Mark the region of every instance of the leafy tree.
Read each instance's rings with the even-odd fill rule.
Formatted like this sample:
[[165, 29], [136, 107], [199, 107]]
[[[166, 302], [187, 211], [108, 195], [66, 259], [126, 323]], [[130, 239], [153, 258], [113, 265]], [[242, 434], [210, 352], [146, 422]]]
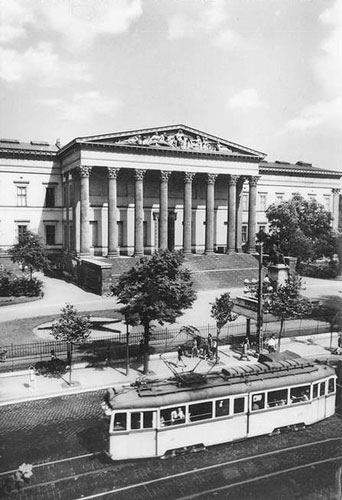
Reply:
[[273, 292], [269, 298], [268, 307], [268, 312], [272, 314], [280, 319], [280, 328], [278, 342], [278, 349], [280, 349], [282, 335], [284, 330], [285, 322], [288, 319], [302, 318], [310, 315], [312, 311], [312, 307], [310, 301], [300, 296], [300, 292], [302, 285], [302, 279], [297, 275], [290, 275], [288, 279], [286, 280], [284, 285], [279, 285], [276, 291]]
[[144, 329], [144, 373], [148, 373], [148, 356], [151, 322], [156, 321], [161, 325], [166, 322], [173, 323], [188, 308], [192, 305], [196, 297], [190, 271], [182, 267], [184, 257], [182, 252], [161, 250], [149, 258], [141, 258], [139, 262], [128, 271], [122, 274], [119, 278], [118, 284], [112, 288], [113, 295], [117, 296], [120, 303], [125, 305], [120, 309], [129, 324], [134, 324], [137, 316]]
[[70, 365], [69, 378], [69, 382], [71, 385], [72, 361], [72, 348], [74, 343], [79, 343], [87, 339], [91, 333], [89, 315], [86, 316], [81, 314], [70, 304], [65, 304], [67, 305], [61, 309], [61, 316], [57, 321], [53, 322], [51, 330], [52, 335], [58, 340], [64, 341], [68, 343], [68, 364]]
[[[270, 230], [267, 236], [268, 247], [273, 244], [279, 245], [279, 249], [283, 254], [297, 257], [299, 261], [304, 261], [315, 260], [323, 256], [330, 257], [337, 252], [338, 244], [338, 233], [332, 229], [331, 223], [332, 219], [331, 213], [315, 200], [306, 200], [299, 194], [295, 194], [290, 200], [277, 204], [273, 204], [267, 209], [266, 214], [269, 222]], [[259, 237], [264, 238], [264, 234]]]
[[13, 262], [21, 264], [24, 267], [28, 267], [30, 272], [30, 279], [32, 279], [32, 274], [34, 270], [38, 271], [49, 268], [49, 263], [46, 251], [40, 237], [36, 234], [30, 231], [25, 231], [20, 236], [17, 243], [13, 247], [9, 249], [9, 253]]
[[[229, 322], [235, 321], [239, 316], [233, 312], [234, 303], [231, 297], [229, 292], [227, 292], [222, 294], [216, 298], [214, 303], [211, 303], [211, 317], [215, 319], [216, 323], [217, 331], [217, 341], [218, 341], [220, 333], [223, 327]], [[216, 350], [216, 361], [218, 358], [218, 350]]]

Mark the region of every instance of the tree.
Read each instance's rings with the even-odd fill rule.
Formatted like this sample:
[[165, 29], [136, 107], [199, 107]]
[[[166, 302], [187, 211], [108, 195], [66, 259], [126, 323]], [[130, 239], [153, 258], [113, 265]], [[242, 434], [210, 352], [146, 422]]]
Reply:
[[30, 278], [32, 281], [32, 274], [34, 270], [38, 271], [46, 269], [49, 267], [49, 263], [46, 251], [42, 242], [41, 238], [37, 235], [30, 231], [24, 231], [19, 237], [17, 242], [13, 247], [9, 249], [9, 253], [13, 262], [18, 263], [24, 267], [28, 267], [30, 272]]
[[69, 382], [71, 385], [72, 361], [72, 348], [74, 343], [79, 343], [87, 339], [91, 333], [89, 315], [86, 316], [78, 313], [72, 304], [65, 304], [67, 305], [61, 309], [61, 316], [57, 321], [53, 322], [51, 330], [52, 335], [58, 340], [64, 341], [68, 343], [68, 364], [70, 365], [69, 378]]
[[[228, 322], [232, 322], [239, 318], [237, 314], [233, 313], [234, 302], [231, 299], [230, 294], [231, 293], [227, 292], [222, 294], [216, 298], [214, 303], [211, 303], [211, 317], [215, 319], [216, 323], [217, 331], [217, 343], [222, 329]], [[218, 350], [216, 350], [216, 361], [218, 358]]]
[[278, 342], [278, 349], [280, 349], [281, 341], [286, 319], [304, 318], [310, 315], [312, 311], [311, 303], [306, 299], [300, 296], [300, 292], [302, 285], [302, 279], [297, 275], [290, 275], [288, 279], [286, 280], [284, 285], [279, 285], [276, 291], [270, 295], [268, 305], [268, 312], [272, 314], [280, 319], [280, 328]]
[[297, 257], [299, 262], [304, 261], [315, 260], [323, 256], [331, 258], [337, 252], [338, 246], [338, 233], [331, 228], [332, 217], [331, 212], [327, 211], [324, 206], [320, 204], [314, 199], [308, 200], [304, 199], [300, 194], [295, 194], [290, 200], [277, 204], [273, 204], [266, 210], [266, 215], [269, 222], [270, 230], [268, 236], [268, 246], [274, 243], [278, 245], [280, 250], [283, 254]]
[[166, 322], [173, 323], [185, 310], [191, 306], [196, 298], [196, 294], [193, 288], [190, 271], [182, 267], [184, 257], [182, 252], [165, 250], [161, 250], [149, 258], [141, 258], [139, 262], [128, 271], [122, 274], [119, 278], [118, 284], [112, 288], [113, 295], [117, 296], [120, 303], [125, 305], [120, 310], [129, 323], [134, 323], [134, 318], [138, 316], [140, 324], [144, 326], [144, 373], [148, 373], [148, 356], [151, 322], [156, 321], [161, 325]]

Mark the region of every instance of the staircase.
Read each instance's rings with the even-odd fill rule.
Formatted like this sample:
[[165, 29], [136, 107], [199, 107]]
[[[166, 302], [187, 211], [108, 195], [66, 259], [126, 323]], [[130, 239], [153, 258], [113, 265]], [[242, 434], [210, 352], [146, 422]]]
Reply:
[[[253, 255], [241, 253], [228, 255], [224, 254], [200, 255], [192, 254], [185, 257], [184, 266], [190, 270], [192, 274], [192, 278], [196, 289], [201, 290], [221, 288], [225, 288], [242, 287], [244, 279], [258, 278], [258, 261]], [[119, 276], [124, 272], [128, 271], [135, 263], [139, 261], [139, 258], [129, 257], [119, 257], [111, 260], [112, 266], [112, 274], [111, 272], [112, 283], [115, 284]]]
[[197, 290], [201, 290], [221, 288], [227, 288], [242, 287], [245, 279], [258, 279], [258, 261], [253, 255], [240, 253], [242, 254], [234, 254], [192, 255], [185, 258], [184, 265], [191, 270], [194, 283]]

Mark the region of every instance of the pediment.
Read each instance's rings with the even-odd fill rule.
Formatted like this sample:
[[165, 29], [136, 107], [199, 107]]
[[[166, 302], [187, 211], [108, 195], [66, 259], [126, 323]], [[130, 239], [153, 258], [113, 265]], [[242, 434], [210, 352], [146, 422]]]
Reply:
[[221, 154], [232, 156], [248, 156], [260, 158], [265, 158], [265, 154], [212, 135], [200, 131], [183, 125], [178, 125], [174, 126], [161, 127], [94, 136], [80, 138], [78, 141], [84, 143], [92, 143], [130, 148], [153, 149], [181, 151], [187, 152]]

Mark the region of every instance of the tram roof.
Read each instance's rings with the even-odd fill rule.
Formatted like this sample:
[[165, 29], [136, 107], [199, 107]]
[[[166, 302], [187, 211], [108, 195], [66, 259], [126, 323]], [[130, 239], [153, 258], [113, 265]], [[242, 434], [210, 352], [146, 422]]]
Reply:
[[291, 360], [262, 363], [225, 368], [219, 373], [211, 373], [197, 384], [185, 386], [180, 386], [182, 379], [169, 379], [150, 381], [138, 387], [132, 387], [121, 392], [113, 397], [110, 402], [113, 409], [153, 408], [157, 407], [177, 405], [200, 400], [220, 398], [245, 394], [251, 392], [282, 388], [315, 382], [315, 381], [335, 374], [334, 370], [328, 366], [315, 364], [300, 358]]

